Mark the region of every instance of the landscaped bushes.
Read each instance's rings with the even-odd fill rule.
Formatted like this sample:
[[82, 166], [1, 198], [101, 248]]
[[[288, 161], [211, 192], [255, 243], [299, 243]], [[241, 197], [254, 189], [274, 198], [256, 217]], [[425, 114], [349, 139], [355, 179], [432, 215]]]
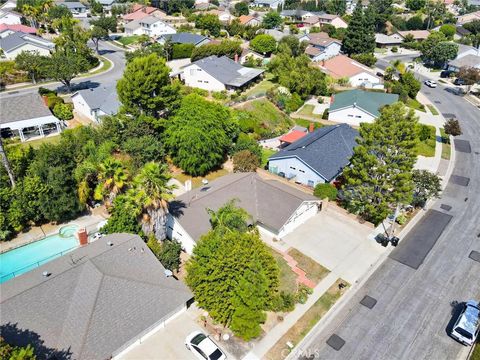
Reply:
[[195, 45], [193, 44], [174, 44], [172, 48], [172, 59], [175, 59], [190, 58], [195, 47]]
[[337, 189], [332, 184], [328, 183], [320, 183], [315, 186], [314, 193], [315, 196], [321, 199], [335, 200], [337, 197]]

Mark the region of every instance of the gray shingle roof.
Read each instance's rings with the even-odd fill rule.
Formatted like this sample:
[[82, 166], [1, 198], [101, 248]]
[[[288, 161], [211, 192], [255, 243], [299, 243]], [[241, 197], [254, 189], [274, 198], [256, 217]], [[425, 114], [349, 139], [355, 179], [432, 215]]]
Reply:
[[24, 44], [32, 44], [42, 48], [50, 50], [54, 48], [54, 44], [53, 43], [38, 36], [33, 35], [20, 32], [15, 32], [5, 37], [0, 39], [0, 48], [7, 52], [8, 52]]
[[162, 38], [166, 40], [169, 39], [172, 43], [183, 44], [192, 44], [196, 45], [201, 42], [207, 39], [209, 39], [208, 38], [202, 35], [184, 32], [180, 33], [162, 36]]
[[5, 95], [0, 98], [0, 124], [2, 124], [48, 116], [52, 116], [52, 114], [38, 93], [27, 93], [22, 95]]
[[355, 90], [345, 91], [334, 95], [334, 98], [329, 111], [331, 112], [348, 107], [353, 106], [360, 108], [376, 117], [380, 115], [380, 108], [385, 105], [389, 105], [397, 101], [399, 97], [397, 94], [389, 94], [381, 92], [372, 92], [356, 89]]
[[77, 2], [65, 1], [63, 2], [57, 2], [57, 5], [60, 6], [64, 6], [71, 10], [72, 9], [86, 9], [86, 6], [80, 2]]
[[[77, 249], [40, 267], [0, 285], [2, 336], [9, 342], [16, 344], [30, 342], [42, 352], [47, 348], [70, 354], [70, 359], [107, 359], [160, 321], [165, 320], [192, 298], [191, 292], [180, 282], [171, 277], [166, 278], [163, 267], [139, 236], [130, 234], [113, 234], [100, 239], [86, 246]], [[28, 336], [10, 331], [11, 326], [35, 334], [40, 337], [35, 341]], [[42, 276], [43, 271], [48, 271], [52, 274], [48, 277]], [[108, 241], [114, 242], [112, 246], [107, 245]]]
[[160, 21], [162, 20], [154, 16], [149, 15], [141, 19], [140, 22], [144, 24], [150, 24], [148, 25], [154, 24], [158, 22], [162, 22]]
[[336, 178], [342, 171], [344, 167], [348, 165], [353, 154], [353, 149], [356, 145], [355, 137], [358, 137], [358, 131], [345, 124], [326, 126], [306, 135], [270, 157], [270, 159], [278, 159], [294, 157], [298, 158], [319, 174], [328, 182]]
[[179, 197], [170, 203], [170, 211], [192, 238], [196, 241], [211, 229], [207, 209], [217, 210], [232, 199], [237, 199], [237, 205], [243, 208], [252, 216], [254, 221], [277, 233], [292, 215], [304, 201], [318, 200], [317, 198], [275, 180], [262, 179], [257, 173], [236, 173], [222, 177], [199, 189], [195, 189]]
[[220, 57], [214, 56], [209, 56], [209, 57], [198, 60], [193, 63], [222, 83], [229, 86], [240, 87], [254, 79], [266, 70], [261, 69], [255, 69], [244, 67], [229, 58], [225, 56]]
[[480, 56], [469, 54], [451, 61], [448, 64], [455, 67], [459, 68], [464, 67], [475, 67], [479, 68], [480, 66]]
[[108, 84], [95, 88], [87, 89], [78, 91], [77, 94], [82, 96], [82, 97], [92, 110], [95, 109], [99, 109], [105, 113], [112, 115], [117, 113], [120, 107], [120, 103], [118, 99], [116, 88], [116, 84]]

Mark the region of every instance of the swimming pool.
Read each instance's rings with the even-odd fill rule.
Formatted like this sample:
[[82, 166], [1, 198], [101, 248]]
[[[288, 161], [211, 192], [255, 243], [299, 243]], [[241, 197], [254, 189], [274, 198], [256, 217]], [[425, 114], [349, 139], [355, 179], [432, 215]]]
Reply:
[[0, 254], [0, 283], [4, 282], [31, 270], [52, 260], [77, 247], [79, 244], [75, 234], [78, 229], [78, 225], [68, 225], [61, 228], [58, 234], [52, 235], [40, 240]]

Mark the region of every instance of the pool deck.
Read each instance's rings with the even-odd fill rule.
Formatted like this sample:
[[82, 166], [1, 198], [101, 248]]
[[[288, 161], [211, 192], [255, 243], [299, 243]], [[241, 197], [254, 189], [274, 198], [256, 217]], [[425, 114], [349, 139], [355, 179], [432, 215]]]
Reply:
[[93, 214], [80, 217], [67, 223], [57, 224], [47, 224], [40, 226], [33, 227], [27, 232], [18, 234], [14, 239], [4, 242], [0, 242], [0, 253], [2, 253], [39, 240], [43, 239], [44, 237], [58, 233], [61, 227], [69, 225], [77, 225], [81, 228], [86, 228], [88, 233], [96, 232], [96, 227], [98, 224], [106, 219], [103, 209], [94, 209]]

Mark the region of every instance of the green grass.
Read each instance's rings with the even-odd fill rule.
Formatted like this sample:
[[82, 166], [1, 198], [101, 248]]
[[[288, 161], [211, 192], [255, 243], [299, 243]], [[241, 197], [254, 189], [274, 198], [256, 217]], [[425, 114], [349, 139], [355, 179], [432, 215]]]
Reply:
[[125, 46], [135, 43], [138, 40], [139, 36], [137, 35], [134, 35], [130, 36], [126, 36], [122, 37], [117, 40], [119, 42]]
[[305, 271], [307, 278], [318, 284], [322, 279], [328, 275], [329, 270], [320, 265], [316, 261], [300, 252], [298, 249], [293, 248], [287, 253], [291, 256], [297, 261], [297, 266], [301, 269]]
[[341, 282], [347, 284], [344, 280], [338, 279], [304, 314], [277, 342], [268, 352], [264, 358], [269, 360], [278, 359], [284, 359], [290, 350], [285, 343], [290, 342], [296, 345], [300, 342], [337, 301], [341, 297], [348, 287], [348, 283], [344, 289], [340, 290], [338, 286]]
[[[298, 125], [304, 127], [308, 129], [310, 125], [311, 122], [312, 124], [312, 121], [307, 119], [301, 119], [295, 118], [294, 120], [296, 125]], [[321, 128], [319, 127], [325, 126], [321, 123], [317, 122], [313, 122], [314, 126], [314, 129]]]
[[416, 147], [416, 151], [417, 155], [419, 155], [427, 157], [431, 157], [435, 156], [436, 136], [435, 131], [435, 127], [430, 125], [423, 125], [423, 124], [420, 126], [424, 126], [429, 128], [430, 132], [429, 136], [426, 140], [420, 141], [417, 143]]
[[425, 106], [419, 102], [415, 99], [413, 99], [409, 98], [406, 103], [407, 106], [413, 109], [418, 110], [426, 113]]
[[471, 355], [470, 360], [480, 360], [480, 339], [475, 346], [475, 347]]
[[268, 90], [274, 87], [274, 83], [270, 80], [264, 79], [253, 87], [247, 90], [245, 94], [248, 97], [252, 96], [265, 95], [267, 91]]
[[295, 293], [297, 289], [297, 285], [296, 282], [297, 276], [292, 270], [282, 255], [274, 250], [271, 250], [272, 254], [276, 261], [279, 268], [279, 291], [283, 291], [287, 293]]
[[251, 101], [244, 104], [241, 109], [247, 111], [251, 116], [252, 123], [248, 125], [250, 126], [256, 134], [263, 138], [267, 138], [282, 134], [288, 131], [293, 124], [292, 120], [287, 115], [283, 113], [274, 105], [266, 99], [259, 99], [257, 100]]
[[445, 133], [444, 129], [442, 128], [440, 128], [440, 132], [441, 134], [442, 140], [445, 139], [445, 141], [442, 141], [442, 151], [441, 158], [447, 160], [449, 160], [451, 155], [451, 146], [448, 140], [449, 138]]
[[305, 104], [297, 113], [299, 115], [314, 116], [317, 114], [313, 114], [314, 106], [314, 105], [309, 104]]
[[436, 108], [433, 105], [429, 104], [427, 106], [430, 111], [433, 115], [439, 115], [439, 113]]
[[213, 171], [202, 177], [193, 177], [183, 173], [175, 174], [172, 176], [183, 184], [188, 180], [192, 180], [192, 188], [200, 187], [202, 185], [202, 181], [203, 179], [207, 179], [208, 181], [212, 181], [222, 176], [228, 175], [228, 171], [224, 169], [218, 169], [220, 170]]
[[267, 165], [269, 157], [276, 153], [277, 151], [270, 149], [266, 148], [262, 148], [261, 169], [262, 168], [263, 168]]
[[60, 135], [56, 135], [54, 136], [46, 137], [21, 143], [17, 143], [24, 147], [28, 147], [31, 146], [34, 148], [38, 148], [43, 144], [56, 144], [60, 142], [61, 137]]

